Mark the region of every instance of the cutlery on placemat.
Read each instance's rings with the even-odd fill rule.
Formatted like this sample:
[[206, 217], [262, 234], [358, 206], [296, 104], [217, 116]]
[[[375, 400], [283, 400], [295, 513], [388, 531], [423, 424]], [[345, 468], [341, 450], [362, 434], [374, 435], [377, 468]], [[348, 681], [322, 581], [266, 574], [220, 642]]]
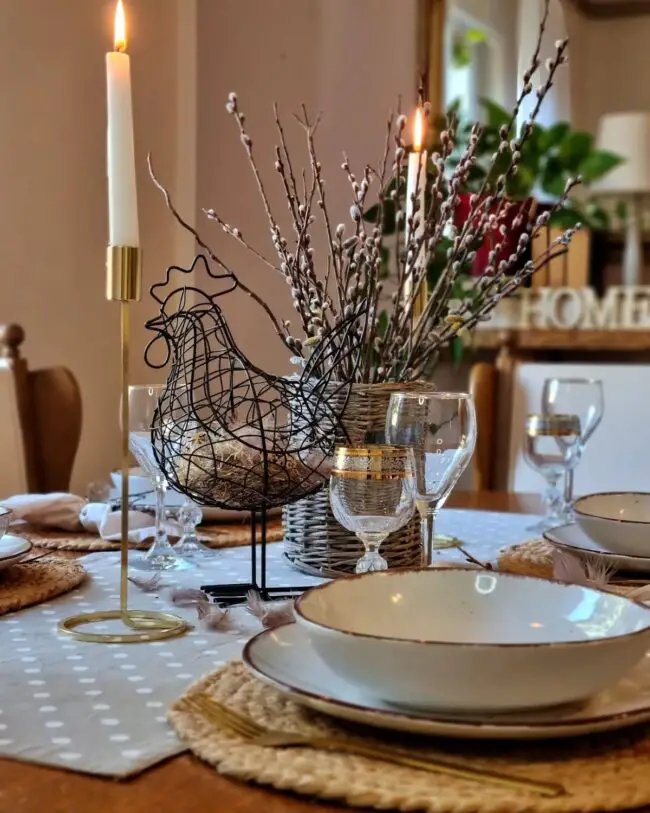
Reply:
[[550, 798], [567, 794], [564, 787], [556, 783], [539, 782], [479, 768], [474, 768], [446, 760], [414, 757], [403, 751], [387, 746], [333, 736], [302, 735], [297, 733], [265, 729], [251, 719], [232, 710], [205, 694], [197, 693], [182, 699], [180, 706], [195, 713], [213, 725], [258, 746], [267, 747], [306, 747], [322, 750], [349, 753], [434, 773], [444, 774], [486, 783], [528, 790]]

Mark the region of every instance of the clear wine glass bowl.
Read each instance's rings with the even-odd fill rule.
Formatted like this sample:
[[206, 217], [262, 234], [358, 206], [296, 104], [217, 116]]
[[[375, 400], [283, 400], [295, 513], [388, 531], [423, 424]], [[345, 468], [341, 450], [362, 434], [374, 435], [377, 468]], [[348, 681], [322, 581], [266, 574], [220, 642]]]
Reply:
[[385, 436], [389, 443], [408, 446], [413, 449], [416, 477], [416, 504], [422, 520], [423, 542], [423, 564], [430, 565], [434, 546], [434, 523], [440, 509], [469, 463], [475, 449], [477, 432], [475, 408], [471, 395], [467, 393], [433, 391], [426, 393], [395, 393], [391, 395], [386, 420]]
[[414, 460], [412, 450], [392, 446], [369, 445], [362, 447], [338, 447], [335, 452], [334, 466], [330, 474], [330, 502], [334, 516], [341, 525], [356, 535], [364, 545], [365, 553], [356, 564], [356, 573], [362, 573], [387, 569], [387, 562], [379, 553], [380, 546], [389, 535], [404, 526], [413, 516], [415, 509], [414, 482]]
[[[604, 396], [602, 380], [587, 378], [557, 378], [545, 379], [542, 395], [542, 411], [546, 414], [572, 414], [578, 416], [580, 423], [580, 446], [583, 451], [587, 442], [600, 424], [604, 413]], [[570, 468], [565, 475], [565, 485], [561, 517], [565, 523], [575, 519], [572, 508], [574, 485], [574, 468]]]
[[153, 544], [138, 565], [142, 569], [157, 571], [185, 569], [192, 566], [189, 562], [177, 555], [170, 543], [165, 526], [166, 515], [165, 500], [167, 485], [166, 480], [155, 458], [151, 435], [151, 430], [158, 405], [158, 401], [164, 387], [149, 385], [129, 386], [128, 394], [129, 420], [129, 448], [145, 474], [151, 481], [154, 488], [156, 500], [155, 523], [155, 535]]

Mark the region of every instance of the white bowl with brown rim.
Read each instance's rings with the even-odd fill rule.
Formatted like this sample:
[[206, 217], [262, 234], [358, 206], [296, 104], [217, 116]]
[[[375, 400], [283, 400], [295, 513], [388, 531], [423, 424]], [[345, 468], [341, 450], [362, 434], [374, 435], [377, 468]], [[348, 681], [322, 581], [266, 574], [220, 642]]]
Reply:
[[582, 700], [615, 683], [641, 659], [650, 646], [650, 608], [619, 595], [594, 588], [496, 572], [461, 569], [423, 569], [373, 573], [336, 580], [307, 591], [296, 601], [296, 617], [317, 654], [340, 677], [395, 705], [440, 711], [496, 713], [553, 706]]
[[650, 493], [638, 492], [607, 492], [583, 496], [575, 501], [573, 506], [577, 522], [586, 534], [601, 546], [604, 550], [628, 556], [650, 557]]

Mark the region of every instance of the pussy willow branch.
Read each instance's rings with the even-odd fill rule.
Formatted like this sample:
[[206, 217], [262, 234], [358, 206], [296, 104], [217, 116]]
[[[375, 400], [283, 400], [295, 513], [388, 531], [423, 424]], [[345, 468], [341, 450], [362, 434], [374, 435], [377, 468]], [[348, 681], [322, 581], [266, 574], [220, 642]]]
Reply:
[[268, 316], [278, 336], [282, 339], [283, 343], [287, 344], [288, 335], [279, 322], [268, 305], [253, 291], [240, 280], [232, 269], [227, 266], [213, 251], [200, 236], [196, 229], [185, 221], [174, 206], [171, 196], [166, 188], [158, 179], [154, 171], [152, 157], [148, 154], [147, 159], [150, 176], [153, 182], [163, 195], [168, 209], [179, 224], [193, 236], [197, 243], [208, 255], [211, 260], [230, 275], [237, 286], [260, 306]]
[[[285, 239], [266, 192], [236, 95], [231, 93], [226, 107], [235, 118], [268, 218], [272, 242], [280, 262], [276, 264], [246, 242], [239, 231], [214, 215], [226, 233], [249, 249], [257, 259], [285, 275], [305, 337], [288, 335], [288, 322], [282, 322], [285, 343], [292, 352], [308, 357], [314, 352], [324, 365], [337, 363], [340, 380], [353, 375], [358, 382], [405, 380], [420, 375], [449, 341], [486, 318], [499, 301], [556, 254], [565, 250], [574, 230], [569, 230], [542, 256], [520, 268], [535, 235], [548, 225], [549, 211], [536, 218], [528, 201], [511, 201], [507, 188], [520, 167], [522, 149], [533, 130], [536, 116], [565, 57], [566, 41], [556, 43], [555, 56], [546, 63], [548, 75], [535, 91], [537, 100], [519, 135], [512, 135], [524, 99], [534, 91], [531, 80], [540, 66], [541, 45], [547, 22], [548, 4], [545, 0], [545, 12], [533, 56], [508, 122], [500, 129], [498, 146], [489, 163], [479, 191], [469, 196], [469, 213], [457, 224], [457, 211], [476, 161], [482, 130], [475, 124], [453, 170], [449, 166], [456, 149], [458, 123], [450, 119], [440, 136], [440, 149], [431, 156], [432, 181], [427, 174], [427, 206], [419, 208], [419, 188], [410, 207], [405, 176], [407, 150], [404, 139], [406, 118], [401, 115], [389, 123], [383, 158], [378, 172], [367, 166], [356, 176], [345, 158], [343, 164], [353, 195], [349, 213], [354, 233], [347, 237], [345, 223], [331, 218], [314, 137], [318, 120], [312, 122], [304, 106], [298, 119], [306, 134], [310, 172], [295, 173], [278, 109], [274, 107], [275, 123], [280, 142], [275, 151], [275, 167], [283, 190], [296, 243]], [[394, 207], [396, 223], [395, 246], [396, 290], [385, 321], [379, 319], [386, 204]], [[451, 229], [453, 233], [443, 269], [415, 329], [412, 325], [413, 308], [420, 285], [426, 284], [427, 269]], [[458, 307], [452, 308], [451, 297], [458, 277], [473, 263], [478, 248], [488, 244], [488, 265]], [[314, 220], [322, 221], [327, 241], [327, 255], [319, 260], [311, 239]], [[372, 226], [364, 218], [372, 192], [378, 202], [378, 217]], [[518, 231], [518, 241], [507, 257], [503, 257], [509, 227]], [[329, 338], [333, 354], [318, 354], [317, 349]], [[571, 180], [557, 206], [561, 205], [577, 180]], [[367, 303], [363, 319], [356, 316], [361, 303]], [[351, 350], [362, 342], [361, 361]], [[503, 162], [505, 169], [495, 178], [495, 168]], [[392, 166], [387, 172], [391, 143], [393, 148]], [[316, 205], [320, 210], [320, 219], [311, 212]], [[336, 330], [345, 319], [346, 331]]]

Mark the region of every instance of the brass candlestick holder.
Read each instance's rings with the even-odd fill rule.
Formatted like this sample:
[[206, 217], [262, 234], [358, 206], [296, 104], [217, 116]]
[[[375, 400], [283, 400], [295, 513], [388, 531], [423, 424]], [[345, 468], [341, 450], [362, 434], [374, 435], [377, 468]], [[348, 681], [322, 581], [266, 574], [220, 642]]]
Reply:
[[[188, 626], [185, 620], [174, 614], [166, 612], [128, 609], [128, 561], [129, 443], [129, 403], [128, 396], [130, 337], [129, 306], [131, 302], [140, 300], [141, 291], [141, 252], [139, 248], [124, 246], [109, 246], [107, 254], [107, 299], [120, 303], [121, 321], [121, 437], [122, 469], [120, 575], [120, 609], [79, 614], [65, 619], [59, 625], [59, 631], [79, 640], [100, 643], [135, 643], [159, 640], [179, 636], [187, 632]], [[108, 621], [120, 621], [125, 629], [115, 632], [101, 632], [83, 631], [80, 627]]]

